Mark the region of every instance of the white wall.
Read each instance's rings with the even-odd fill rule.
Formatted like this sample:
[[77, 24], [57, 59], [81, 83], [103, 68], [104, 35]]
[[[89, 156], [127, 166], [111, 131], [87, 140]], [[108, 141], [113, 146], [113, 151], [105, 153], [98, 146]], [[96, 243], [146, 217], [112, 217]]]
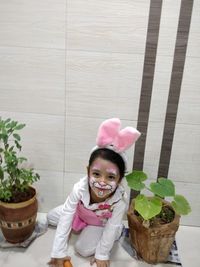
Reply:
[[[90, 151], [95, 144], [95, 139], [98, 126], [105, 119], [111, 117], [118, 117], [122, 119], [124, 125], [136, 126], [139, 106], [150, 2], [149, 0], [100, 0], [28, 0], [17, 0], [0, 1], [0, 115], [4, 118], [11, 117], [27, 124], [23, 132], [23, 148], [24, 154], [41, 175], [41, 180], [36, 184], [40, 206], [40, 211], [46, 211], [63, 202], [66, 196], [71, 190], [73, 185], [85, 172]], [[180, 194], [185, 194], [191, 203], [193, 211], [190, 216], [183, 218], [182, 224], [195, 225], [200, 225], [200, 181], [198, 177], [200, 170], [200, 143], [200, 111], [199, 104], [200, 94], [198, 86], [200, 79], [198, 72], [200, 65], [200, 29], [199, 20], [200, 2], [195, 0], [190, 32], [177, 121], [170, 165], [169, 177], [175, 181]], [[144, 164], [144, 169], [149, 175], [151, 179], [156, 178], [159, 160], [172, 65], [180, 5], [181, 1], [165, 0], [163, 3], [155, 71]], [[133, 158], [133, 151], [129, 150], [129, 170], [131, 170]]]

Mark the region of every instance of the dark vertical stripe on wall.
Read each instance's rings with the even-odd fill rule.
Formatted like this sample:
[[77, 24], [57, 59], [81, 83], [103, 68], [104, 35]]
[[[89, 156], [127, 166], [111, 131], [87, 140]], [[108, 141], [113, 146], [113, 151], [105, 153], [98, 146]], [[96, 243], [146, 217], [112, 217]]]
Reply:
[[[135, 170], [142, 170], [143, 168], [144, 157], [146, 141], [146, 136], [147, 132], [149, 115], [151, 99], [153, 83], [155, 66], [156, 57], [158, 40], [160, 23], [161, 12], [162, 6], [162, 0], [151, 0], [150, 6], [148, 26], [146, 44], [144, 63], [143, 72], [143, 76], [141, 90], [139, 109], [138, 116], [137, 128], [142, 134], [140, 138], [137, 142], [135, 146], [135, 151], [134, 155], [133, 168]], [[134, 198], [138, 193], [132, 189], [130, 199]]]
[[171, 153], [174, 134], [177, 114], [179, 100], [184, 67], [186, 54], [191, 17], [193, 4], [193, 0], [182, 0], [181, 4], [177, 34], [176, 41], [174, 57], [170, 86], [167, 107], [165, 122], [164, 129], [162, 144], [160, 158], [158, 173], [158, 177], [167, 177], [169, 168]]

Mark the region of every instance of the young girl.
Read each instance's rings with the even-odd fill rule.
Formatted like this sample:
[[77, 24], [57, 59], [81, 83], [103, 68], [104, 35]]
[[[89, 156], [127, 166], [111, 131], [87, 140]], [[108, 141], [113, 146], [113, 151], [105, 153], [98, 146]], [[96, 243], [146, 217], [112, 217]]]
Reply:
[[105, 120], [100, 126], [97, 137], [97, 146], [92, 151], [87, 169], [87, 176], [83, 177], [79, 182], [75, 184], [72, 191], [63, 205], [56, 208], [49, 212], [47, 217], [49, 224], [57, 226], [57, 228], [49, 265], [55, 267], [62, 266], [65, 260], [70, 259], [67, 252], [68, 240], [70, 233], [72, 229], [80, 234], [75, 245], [75, 250], [84, 257], [95, 255], [91, 261], [91, 265], [95, 262], [97, 267], [108, 267], [110, 252], [115, 241], [120, 237], [122, 229], [122, 219], [127, 207], [125, 192], [123, 188], [120, 184], [126, 169], [126, 159], [124, 151], [132, 145], [138, 138], [140, 134], [136, 129], [129, 127], [120, 130], [121, 123], [119, 119], [114, 119]]

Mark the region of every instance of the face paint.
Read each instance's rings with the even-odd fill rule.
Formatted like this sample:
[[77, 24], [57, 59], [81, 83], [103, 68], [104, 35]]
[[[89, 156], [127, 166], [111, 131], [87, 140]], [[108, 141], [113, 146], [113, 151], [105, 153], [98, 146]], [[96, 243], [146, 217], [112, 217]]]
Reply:
[[100, 171], [101, 169], [101, 165], [100, 164], [96, 164], [92, 166], [92, 170], [95, 170]]
[[111, 181], [112, 182], [109, 182], [110, 187], [111, 185], [111, 190], [110, 188], [111, 192], [114, 192], [115, 188], [116, 190], [117, 184], [115, 181]]
[[104, 193], [102, 192], [104, 191], [99, 191], [98, 194], [99, 197], [102, 197]]
[[104, 197], [109, 194], [115, 191], [116, 187], [117, 187], [117, 183], [114, 181], [107, 182], [107, 183], [99, 181], [99, 179], [92, 176], [91, 178], [90, 176], [89, 183], [91, 188], [92, 188], [96, 195], [98, 195], [100, 197]]
[[118, 185], [120, 177], [119, 170], [116, 164], [113, 163], [107, 160], [100, 158], [96, 158], [92, 164], [91, 165], [88, 172], [89, 178], [89, 184], [91, 189], [93, 193], [94, 194], [99, 198], [105, 199], [106, 198], [115, 191]]

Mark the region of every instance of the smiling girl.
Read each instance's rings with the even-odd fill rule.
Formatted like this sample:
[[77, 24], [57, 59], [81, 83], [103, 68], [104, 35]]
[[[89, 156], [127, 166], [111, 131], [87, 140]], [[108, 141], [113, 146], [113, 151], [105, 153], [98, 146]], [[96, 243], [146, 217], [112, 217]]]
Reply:
[[62, 266], [65, 260], [70, 259], [67, 251], [68, 245], [68, 241], [71, 230], [81, 232], [75, 245], [75, 251], [84, 257], [93, 256], [91, 260], [91, 266], [95, 263], [97, 267], [108, 267], [110, 254], [112, 248], [115, 241], [120, 237], [123, 225], [122, 220], [127, 208], [126, 195], [121, 183], [123, 177], [126, 169], [126, 159], [124, 151], [132, 145], [138, 138], [141, 134], [135, 129], [130, 127], [120, 130], [121, 123], [119, 119], [110, 119], [105, 121], [100, 125], [97, 137], [97, 146], [92, 151], [87, 169], [87, 176], [83, 177], [79, 182], [75, 184], [71, 193], [66, 200], [64, 204], [56, 208], [49, 212], [47, 217], [50, 225], [58, 226], [57, 228], [49, 265], [55, 267]]

